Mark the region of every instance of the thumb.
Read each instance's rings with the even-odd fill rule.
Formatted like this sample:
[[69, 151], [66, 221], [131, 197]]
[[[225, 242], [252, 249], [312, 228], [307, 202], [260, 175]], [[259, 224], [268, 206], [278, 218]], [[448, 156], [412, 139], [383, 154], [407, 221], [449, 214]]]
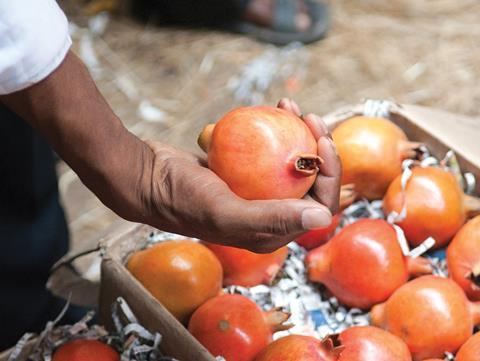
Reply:
[[241, 225], [245, 226], [252, 232], [270, 234], [274, 236], [284, 236], [298, 234], [314, 229], [323, 228], [329, 226], [332, 220], [332, 216], [328, 208], [313, 200], [261, 200], [257, 201], [245, 201], [240, 205], [241, 211], [236, 218], [237, 225]]

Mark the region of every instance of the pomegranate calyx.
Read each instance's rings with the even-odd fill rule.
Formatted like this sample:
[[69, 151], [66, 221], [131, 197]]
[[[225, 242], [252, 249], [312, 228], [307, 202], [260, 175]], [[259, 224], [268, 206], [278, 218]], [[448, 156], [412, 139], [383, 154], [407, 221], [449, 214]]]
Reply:
[[472, 271], [468, 274], [466, 278], [470, 280], [473, 284], [473, 287], [476, 289], [480, 290], [480, 264], [477, 264], [477, 265], [473, 267]]
[[464, 205], [467, 216], [469, 218], [473, 217], [480, 214], [480, 198], [465, 194], [464, 195]]
[[405, 159], [416, 158], [420, 151], [420, 149], [423, 144], [424, 143], [417, 142], [405, 141], [401, 141], [399, 144], [399, 153], [403, 161]]
[[340, 209], [342, 209], [343, 210], [354, 202], [358, 195], [358, 194], [355, 190], [355, 186], [352, 182], [348, 184], [342, 185], [340, 191], [340, 201], [339, 199]]
[[417, 277], [422, 275], [431, 274], [433, 273], [433, 268], [431, 262], [431, 261], [426, 258], [422, 257], [413, 258], [411, 257], [407, 257], [407, 268], [409, 275], [413, 277]]
[[341, 342], [339, 338], [339, 334], [333, 334], [325, 337], [322, 341], [322, 345], [324, 348], [327, 354], [328, 355], [333, 357], [333, 360], [337, 360], [337, 359], [341, 354], [345, 348], [345, 346], [341, 344]]
[[211, 124], [207, 124], [199, 135], [197, 142], [200, 147], [204, 152], [208, 153], [208, 151], [210, 144], [213, 131], [215, 127], [215, 123], [209, 123]]
[[295, 167], [296, 171], [305, 176], [310, 176], [315, 174], [319, 171], [320, 165], [324, 162], [322, 158], [317, 155], [301, 153], [297, 155], [295, 162]]
[[373, 306], [370, 312], [370, 318], [373, 326], [376, 326], [381, 328], [384, 324], [385, 320], [385, 313], [386, 303], [384, 302]]
[[289, 319], [291, 314], [287, 312], [283, 311], [281, 307], [278, 307], [266, 312], [265, 315], [266, 322], [271, 328], [273, 332], [284, 331], [290, 329], [295, 325], [288, 323], [284, 323]]

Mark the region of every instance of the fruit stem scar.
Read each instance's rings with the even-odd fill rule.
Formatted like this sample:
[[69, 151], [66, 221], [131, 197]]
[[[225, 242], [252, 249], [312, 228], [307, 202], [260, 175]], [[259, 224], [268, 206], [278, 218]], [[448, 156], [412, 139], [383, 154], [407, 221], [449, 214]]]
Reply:
[[230, 327], [229, 322], [225, 320], [220, 320], [218, 324], [219, 329], [222, 331], [227, 331]]

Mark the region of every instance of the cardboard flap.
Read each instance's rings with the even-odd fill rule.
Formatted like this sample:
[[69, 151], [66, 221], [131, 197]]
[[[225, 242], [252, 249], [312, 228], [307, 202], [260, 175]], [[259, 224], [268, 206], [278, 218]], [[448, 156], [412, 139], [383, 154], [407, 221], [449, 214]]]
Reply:
[[121, 220], [114, 223], [94, 237], [84, 241], [77, 247], [72, 249], [53, 266], [46, 287], [54, 294], [59, 297], [66, 299], [70, 298], [71, 303], [76, 305], [88, 307], [96, 308], [98, 304], [100, 288], [100, 268], [102, 257], [101, 247], [105, 247], [106, 235], [110, 241], [110, 235], [117, 233], [123, 234], [129, 228], [134, 228], [136, 224]]

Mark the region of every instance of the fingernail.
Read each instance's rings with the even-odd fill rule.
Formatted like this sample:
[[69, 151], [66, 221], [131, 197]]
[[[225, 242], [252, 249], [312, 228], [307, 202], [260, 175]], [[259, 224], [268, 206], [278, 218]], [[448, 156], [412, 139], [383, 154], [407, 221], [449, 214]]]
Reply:
[[328, 212], [320, 208], [307, 208], [302, 213], [302, 225], [305, 230], [309, 230], [328, 227], [331, 223], [332, 217]]

